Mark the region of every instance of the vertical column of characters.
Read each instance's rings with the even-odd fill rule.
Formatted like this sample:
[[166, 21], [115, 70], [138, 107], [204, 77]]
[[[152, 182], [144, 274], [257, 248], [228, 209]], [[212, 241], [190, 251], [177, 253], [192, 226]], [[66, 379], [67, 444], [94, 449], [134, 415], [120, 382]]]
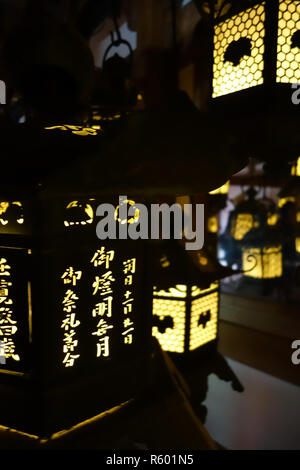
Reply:
[[78, 347], [77, 330], [81, 322], [76, 318], [77, 302], [79, 298], [77, 294], [78, 284], [82, 277], [82, 271], [77, 271], [70, 265], [65, 271], [61, 277], [63, 284], [67, 287], [64, 296], [62, 303], [62, 308], [65, 313], [61, 326], [64, 331], [63, 346], [63, 352], [64, 356], [63, 363], [64, 367], [73, 367], [75, 362], [80, 356], [78, 352]]
[[15, 336], [18, 330], [17, 322], [14, 318], [13, 301], [11, 297], [10, 290], [12, 286], [11, 275], [11, 268], [6, 258], [0, 258], [0, 364], [6, 364], [6, 360], [10, 358], [15, 361], [20, 361], [20, 356], [16, 353]]
[[90, 261], [97, 270], [97, 274], [93, 283], [93, 296], [95, 296], [95, 303], [92, 310], [92, 317], [96, 319], [95, 325], [95, 329], [91, 334], [97, 338], [96, 347], [96, 357], [107, 358], [111, 356], [111, 339], [112, 331], [114, 327], [113, 322], [113, 287], [115, 280], [114, 275], [111, 269], [111, 264], [115, 257], [115, 251], [113, 250], [107, 251], [105, 247], [103, 246], [96, 251]]
[[136, 258], [128, 259], [123, 262], [123, 268], [124, 282], [125, 292], [123, 296], [123, 300], [122, 304], [123, 310], [123, 329], [122, 333], [123, 337], [123, 342], [128, 345], [133, 343], [134, 339], [134, 330], [135, 330], [133, 318], [134, 313], [133, 308], [134, 301], [134, 297], [133, 293], [136, 270]]

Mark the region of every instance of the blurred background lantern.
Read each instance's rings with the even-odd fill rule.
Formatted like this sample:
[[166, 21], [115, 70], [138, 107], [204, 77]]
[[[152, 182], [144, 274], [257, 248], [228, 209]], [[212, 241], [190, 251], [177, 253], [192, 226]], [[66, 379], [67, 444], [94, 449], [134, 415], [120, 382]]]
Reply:
[[155, 285], [153, 291], [153, 324], [152, 333], [160, 342], [162, 349], [171, 353], [176, 353], [176, 357], [191, 358], [200, 352], [202, 353], [216, 349], [218, 334], [219, 308], [219, 280], [234, 273], [231, 269], [223, 267], [204, 250], [193, 252], [187, 252], [177, 244], [172, 241], [161, 246], [156, 247], [156, 252], [154, 270]]
[[242, 250], [242, 265], [245, 279], [259, 283], [259, 288], [264, 295], [268, 294], [278, 287], [279, 282], [283, 275], [283, 256], [282, 252], [283, 248], [284, 238], [279, 228], [270, 226], [265, 222], [256, 228], [253, 228], [248, 232], [240, 243]]

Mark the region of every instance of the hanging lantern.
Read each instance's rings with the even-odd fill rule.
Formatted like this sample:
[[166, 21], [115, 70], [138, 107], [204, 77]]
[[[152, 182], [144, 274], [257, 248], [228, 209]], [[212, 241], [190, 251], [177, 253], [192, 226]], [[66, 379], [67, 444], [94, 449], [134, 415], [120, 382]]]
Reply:
[[265, 206], [259, 202], [256, 198], [257, 191], [253, 188], [251, 188], [245, 193], [246, 199], [242, 200], [235, 209], [231, 212], [229, 221], [230, 227], [230, 232], [232, 237], [237, 241], [241, 241], [248, 232], [253, 228], [257, 228], [260, 224], [261, 218], [265, 216]]
[[241, 243], [242, 249], [242, 260], [244, 275], [249, 278], [260, 280], [273, 280], [282, 277], [283, 270], [282, 251], [282, 244], [281, 237], [277, 229], [271, 228], [266, 225], [263, 227], [253, 229], [245, 236]]
[[[56, 187], [52, 193], [37, 192], [30, 202], [11, 203], [18, 208], [22, 207], [22, 224], [17, 224], [21, 213], [17, 213], [16, 224], [23, 229], [23, 233], [9, 232], [10, 222], [5, 225], [0, 224], [0, 291], [2, 307], [0, 313], [0, 400], [7, 405], [1, 411], [0, 425], [37, 437], [48, 437], [54, 433], [67, 429], [133, 397], [143, 385], [143, 377], [147, 374], [151, 343], [152, 288], [146, 280], [148, 258], [146, 241], [138, 240], [99, 240], [96, 235], [96, 227], [99, 220], [96, 216], [96, 210], [100, 203], [109, 203], [117, 207], [120, 196], [102, 196], [96, 193], [82, 197], [77, 194], [56, 196]], [[9, 202], [0, 204], [2, 220], [9, 220], [8, 213]]]
[[193, 254], [187, 253], [177, 245], [170, 244], [158, 250], [157, 261], [154, 276], [157, 281], [153, 291], [153, 324], [152, 333], [160, 342], [162, 349], [171, 353], [176, 353], [177, 357], [192, 357], [195, 353], [216, 349], [218, 334], [219, 308], [219, 282], [221, 278], [231, 275], [233, 271], [220, 265], [204, 251], [200, 251]]
[[233, 4], [227, 16], [223, 15], [222, 20], [215, 25], [214, 34], [213, 99], [229, 94], [260, 87], [265, 87], [277, 84], [288, 84], [299, 83], [300, 79], [299, 60], [299, 28], [298, 21], [300, 14], [300, 2], [288, 0], [270, 0], [266, 2], [260, 2], [242, 11]]

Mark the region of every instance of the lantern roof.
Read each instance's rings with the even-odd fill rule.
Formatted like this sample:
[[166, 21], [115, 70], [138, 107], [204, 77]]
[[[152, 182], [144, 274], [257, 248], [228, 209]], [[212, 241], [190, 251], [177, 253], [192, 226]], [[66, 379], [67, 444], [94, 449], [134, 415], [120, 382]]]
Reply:
[[203, 287], [207, 287], [213, 282], [223, 279], [239, 272], [233, 270], [229, 267], [222, 266], [214, 256], [205, 249], [190, 251], [186, 251], [183, 246], [179, 245], [176, 241], [162, 241], [154, 246], [153, 254], [153, 277], [157, 283], [162, 288], [166, 288], [178, 284], [182, 284], [197, 285]]
[[269, 247], [273, 246], [280, 245], [284, 242], [284, 236], [281, 231], [279, 227], [270, 226], [265, 223], [256, 228], [253, 228], [245, 235], [243, 239], [239, 242], [242, 247], [260, 248]]

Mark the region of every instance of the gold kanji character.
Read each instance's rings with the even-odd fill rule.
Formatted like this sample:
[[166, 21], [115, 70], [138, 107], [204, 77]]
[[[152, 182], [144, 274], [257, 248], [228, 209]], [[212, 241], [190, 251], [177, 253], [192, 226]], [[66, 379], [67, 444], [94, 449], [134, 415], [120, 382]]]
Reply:
[[9, 271], [11, 268], [11, 266], [7, 264], [6, 265], [7, 261], [5, 258], [1, 258], [0, 261], [0, 275], [10, 276], [10, 272]]
[[108, 357], [110, 353], [109, 350], [109, 336], [104, 336], [106, 337], [101, 338], [97, 344], [97, 357], [102, 357], [100, 356], [107, 357]]
[[80, 280], [82, 275], [82, 271], [75, 271], [73, 267], [68, 267], [62, 276], [61, 279], [63, 279], [65, 285], [66, 284], [72, 283], [73, 286], [76, 286], [78, 280]]
[[61, 327], [68, 331], [70, 327], [71, 328], [75, 328], [79, 326], [80, 325], [80, 321], [78, 320], [76, 320], [76, 314], [74, 313], [70, 313], [72, 314], [68, 314], [66, 318], [63, 321]]
[[92, 335], [94, 335], [101, 336], [106, 335], [108, 330], [113, 328], [113, 326], [112, 325], [108, 325], [106, 321], [102, 319], [101, 319], [97, 325], [97, 331], [93, 332]]
[[92, 312], [92, 316], [94, 317], [99, 316], [103, 316], [105, 313], [107, 317], [111, 317], [112, 315], [112, 302], [113, 298], [114, 297], [110, 296], [106, 298], [104, 298], [102, 302], [95, 305], [95, 307]]
[[112, 250], [106, 252], [106, 251], [105, 247], [101, 247], [101, 249], [98, 249], [91, 260], [91, 264], [92, 262], [96, 268], [97, 267], [105, 263], [105, 268], [109, 270], [109, 264], [114, 258], [114, 254], [116, 253]]
[[136, 258], [133, 258], [128, 260], [124, 262], [123, 263], [124, 268], [123, 270], [124, 274], [128, 274], [129, 273], [134, 274], [136, 271]]
[[63, 361], [63, 364], [65, 364], [65, 367], [72, 367], [74, 364], [75, 360], [79, 358], [81, 356], [79, 355], [73, 355], [69, 353], [67, 353]]
[[108, 271], [108, 272], [104, 274], [100, 277], [96, 275], [93, 285], [94, 290], [93, 295], [94, 295], [99, 291], [100, 291], [100, 295], [106, 295], [112, 293], [111, 283], [115, 281], [115, 280], [112, 275], [112, 271]]

